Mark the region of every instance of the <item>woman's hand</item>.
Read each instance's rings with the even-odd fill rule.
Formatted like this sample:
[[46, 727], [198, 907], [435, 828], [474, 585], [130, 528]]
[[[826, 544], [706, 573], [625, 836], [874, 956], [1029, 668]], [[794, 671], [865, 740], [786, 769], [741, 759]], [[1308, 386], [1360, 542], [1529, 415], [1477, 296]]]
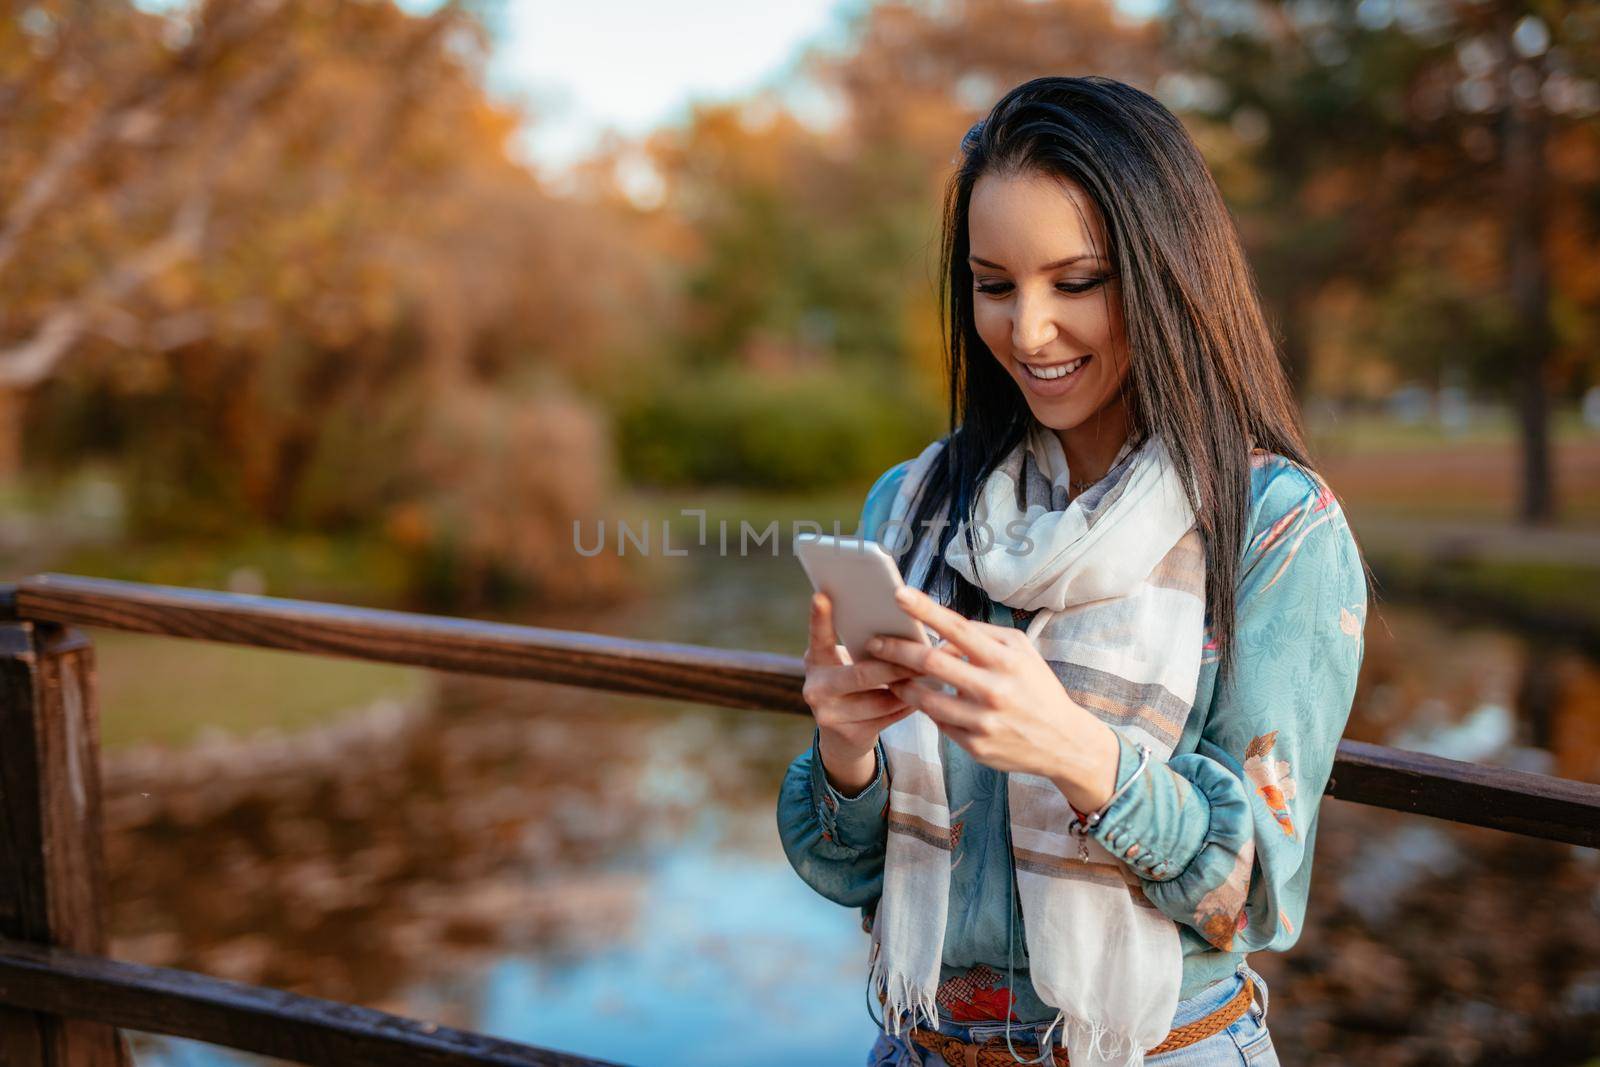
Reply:
[[979, 761], [998, 770], [1029, 773], [1051, 779], [1075, 808], [1084, 813], [1100, 807], [1114, 790], [1120, 748], [1112, 728], [1070, 699], [1054, 672], [1021, 630], [967, 619], [917, 590], [903, 586], [895, 596], [902, 609], [940, 634], [947, 642], [933, 649], [905, 639], [881, 636], [869, 643], [868, 650], [875, 656], [956, 687], [955, 695], [918, 680], [895, 681], [888, 686], [897, 699], [924, 711], [949, 736]]
[[830, 598], [820, 592], [812, 596], [808, 646], [804, 658], [806, 671], [802, 694], [819, 728], [819, 749], [825, 771], [834, 788], [849, 796], [858, 793], [872, 782], [876, 769], [875, 747], [880, 731], [909, 714], [913, 709], [883, 686], [891, 682], [912, 677], [916, 672], [903, 666], [870, 657], [857, 664], [851, 663], [845, 648], [837, 643]]

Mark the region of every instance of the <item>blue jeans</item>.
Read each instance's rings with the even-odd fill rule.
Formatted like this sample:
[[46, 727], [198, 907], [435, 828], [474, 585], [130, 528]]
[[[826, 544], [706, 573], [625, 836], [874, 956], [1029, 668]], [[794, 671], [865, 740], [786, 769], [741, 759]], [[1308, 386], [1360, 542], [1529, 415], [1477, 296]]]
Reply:
[[[1177, 1004], [1173, 1026], [1182, 1026], [1213, 1012], [1231, 1000], [1247, 981], [1255, 981], [1258, 1004], [1253, 1003], [1246, 1013], [1223, 1031], [1183, 1048], [1145, 1058], [1145, 1063], [1157, 1067], [1281, 1067], [1266, 1025], [1268, 990], [1265, 980], [1243, 962], [1232, 977], [1218, 982]], [[881, 1032], [867, 1059], [865, 1067], [949, 1067], [947, 1060], [904, 1039]], [[938, 1031], [974, 1044], [1005, 1034], [1005, 1024], [991, 1022], [968, 1024], [942, 1022]], [[1012, 1042], [1021, 1050], [1024, 1042], [1036, 1049], [1042, 1025], [1011, 1025]]]

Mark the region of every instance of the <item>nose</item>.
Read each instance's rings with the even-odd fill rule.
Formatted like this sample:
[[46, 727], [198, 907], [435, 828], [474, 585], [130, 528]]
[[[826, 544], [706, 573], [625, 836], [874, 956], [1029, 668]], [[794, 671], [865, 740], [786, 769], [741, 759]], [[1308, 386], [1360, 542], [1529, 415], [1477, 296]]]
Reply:
[[1033, 298], [1023, 294], [1019, 291], [1012, 322], [1012, 342], [1016, 351], [1032, 356], [1056, 338], [1057, 332], [1048, 301], [1042, 298]]

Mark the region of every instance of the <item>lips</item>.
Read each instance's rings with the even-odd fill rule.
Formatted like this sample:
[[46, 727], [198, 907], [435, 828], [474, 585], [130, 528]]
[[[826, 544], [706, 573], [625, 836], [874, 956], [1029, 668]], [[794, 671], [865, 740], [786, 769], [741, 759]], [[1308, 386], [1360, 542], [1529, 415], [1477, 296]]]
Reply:
[[1026, 371], [1035, 377], [1044, 380], [1053, 380], [1070, 375], [1078, 370], [1087, 362], [1090, 357], [1086, 355], [1064, 363], [1050, 364], [1023, 364]]
[[1061, 395], [1075, 386], [1083, 371], [1093, 360], [1093, 355], [1083, 355], [1071, 360], [1047, 364], [1031, 364], [1017, 361], [1022, 370], [1020, 375], [1026, 387], [1035, 394], [1048, 397]]

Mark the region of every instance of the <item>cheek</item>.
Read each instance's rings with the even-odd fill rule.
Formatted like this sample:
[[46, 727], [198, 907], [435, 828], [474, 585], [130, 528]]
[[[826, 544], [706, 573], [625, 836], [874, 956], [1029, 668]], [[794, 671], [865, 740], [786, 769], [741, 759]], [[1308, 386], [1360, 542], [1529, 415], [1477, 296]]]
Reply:
[[1127, 343], [1124, 316], [1122, 312], [1120, 288], [1113, 288], [1109, 293], [1109, 306], [1107, 314], [1107, 323], [1108, 343], [1113, 349], [1121, 354], [1120, 358], [1126, 361], [1126, 351]]
[[1105, 376], [1110, 379], [1109, 388], [1114, 391], [1119, 388], [1127, 377], [1131, 366], [1120, 308], [1113, 293], [1113, 301], [1109, 309], [1102, 311], [1097, 317], [1097, 350], [1108, 356]]
[[974, 306], [974, 325], [979, 335], [996, 358], [1003, 358], [1009, 350], [1010, 342], [1010, 323], [1004, 309], [980, 303]]
[[1095, 302], [1089, 321], [1085, 326], [1091, 331], [1095, 348], [1099, 351], [1107, 353], [1120, 353], [1125, 344], [1121, 313], [1116, 301], [1115, 293], [1110, 295], [1107, 303]]

